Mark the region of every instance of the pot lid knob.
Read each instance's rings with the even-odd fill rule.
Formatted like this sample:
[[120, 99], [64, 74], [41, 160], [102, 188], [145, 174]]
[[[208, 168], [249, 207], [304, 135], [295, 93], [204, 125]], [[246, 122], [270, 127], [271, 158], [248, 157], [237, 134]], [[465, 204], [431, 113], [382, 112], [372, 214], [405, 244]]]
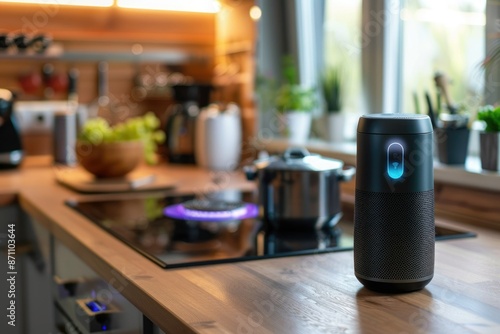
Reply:
[[311, 155], [309, 151], [305, 148], [299, 147], [291, 147], [286, 150], [283, 155], [286, 160], [293, 159], [302, 159], [307, 156]]

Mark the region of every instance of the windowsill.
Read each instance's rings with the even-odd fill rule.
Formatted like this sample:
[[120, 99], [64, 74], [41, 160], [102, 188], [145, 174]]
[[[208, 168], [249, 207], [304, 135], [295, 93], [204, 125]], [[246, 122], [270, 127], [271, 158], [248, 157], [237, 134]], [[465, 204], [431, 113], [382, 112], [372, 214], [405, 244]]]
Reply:
[[[435, 181], [469, 187], [493, 191], [500, 191], [500, 172], [482, 171], [479, 157], [475, 156], [468, 156], [465, 166], [458, 166], [446, 165], [435, 161], [434, 166], [434, 175]], [[349, 165], [355, 165], [356, 161], [356, 146], [355, 142], [331, 143], [321, 140], [313, 139], [307, 142], [304, 146], [311, 152], [317, 153], [321, 155], [338, 159]], [[290, 145], [287, 139], [273, 138], [262, 142], [264, 150], [272, 152], [284, 152]]]

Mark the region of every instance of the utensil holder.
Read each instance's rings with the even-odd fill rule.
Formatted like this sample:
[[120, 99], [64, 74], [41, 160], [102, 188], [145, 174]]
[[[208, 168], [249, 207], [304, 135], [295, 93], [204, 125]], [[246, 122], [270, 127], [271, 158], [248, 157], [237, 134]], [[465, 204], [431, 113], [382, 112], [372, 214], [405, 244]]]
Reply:
[[464, 165], [467, 157], [469, 141], [470, 131], [466, 126], [462, 128], [437, 128], [434, 130], [438, 156], [439, 161], [444, 164], [453, 165]]

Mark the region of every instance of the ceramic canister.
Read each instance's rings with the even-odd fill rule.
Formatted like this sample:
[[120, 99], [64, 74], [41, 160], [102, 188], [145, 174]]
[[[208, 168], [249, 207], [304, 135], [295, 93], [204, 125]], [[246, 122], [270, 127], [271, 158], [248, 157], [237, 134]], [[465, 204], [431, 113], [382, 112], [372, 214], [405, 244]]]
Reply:
[[203, 109], [198, 117], [196, 127], [196, 142], [195, 153], [197, 164], [202, 167], [214, 170], [235, 170], [240, 162], [242, 139], [241, 120], [239, 108], [234, 104], [228, 104], [224, 110], [215, 105], [211, 105]]

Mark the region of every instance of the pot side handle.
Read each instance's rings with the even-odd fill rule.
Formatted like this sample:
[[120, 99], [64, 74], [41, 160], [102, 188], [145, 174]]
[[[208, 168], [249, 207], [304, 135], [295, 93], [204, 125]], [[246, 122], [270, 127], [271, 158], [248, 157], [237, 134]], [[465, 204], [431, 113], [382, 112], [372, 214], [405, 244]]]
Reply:
[[341, 181], [350, 181], [353, 177], [355, 175], [356, 169], [354, 166], [349, 166], [346, 168], [341, 170], [339, 174], [338, 175], [338, 180]]
[[252, 181], [256, 179], [257, 175], [257, 170], [256, 166], [252, 165], [246, 165], [248, 166], [243, 166], [243, 171], [247, 179], [247, 180]]

